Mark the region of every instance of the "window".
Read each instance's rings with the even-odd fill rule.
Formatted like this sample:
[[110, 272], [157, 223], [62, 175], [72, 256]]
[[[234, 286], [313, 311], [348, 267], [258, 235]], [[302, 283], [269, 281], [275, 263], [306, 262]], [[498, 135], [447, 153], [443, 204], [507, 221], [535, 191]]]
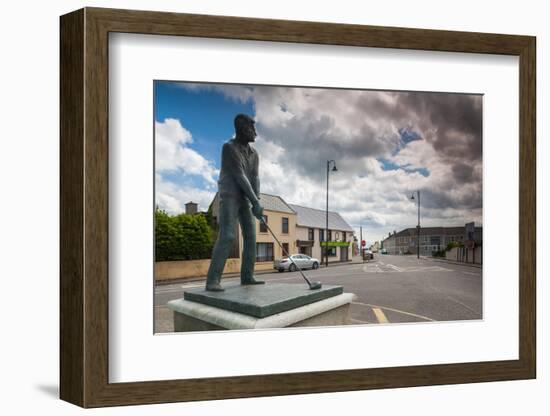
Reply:
[[310, 228], [308, 230], [308, 240], [310, 241], [314, 241], [314, 229]]
[[257, 253], [256, 256], [256, 262], [260, 262], [273, 261], [273, 243], [257, 243], [256, 248]]
[[282, 253], [283, 256], [288, 256], [289, 254], [289, 244], [287, 243], [282, 243], [283, 248]]
[[326, 230], [320, 229], [319, 230], [319, 241], [325, 241], [324, 238], [324, 231]]
[[329, 257], [334, 257], [337, 255], [336, 252], [336, 247], [328, 247], [328, 252], [326, 247], [323, 247], [322, 250], [323, 257], [327, 256], [327, 253]]
[[343, 234], [342, 241], [347, 241], [346, 239], [347, 235], [346, 237], [346, 233], [344, 230]]
[[284, 234], [288, 234], [289, 224], [289, 219], [287, 217], [283, 217], [282, 220], [282, 233]]
[[[265, 233], [267, 233], [267, 227], [264, 223], [260, 221], [260, 232]], [[267, 215], [263, 215], [263, 218], [266, 224], [268, 223], [268, 217]]]
[[328, 230], [328, 237], [327, 241], [332, 241], [332, 230]]

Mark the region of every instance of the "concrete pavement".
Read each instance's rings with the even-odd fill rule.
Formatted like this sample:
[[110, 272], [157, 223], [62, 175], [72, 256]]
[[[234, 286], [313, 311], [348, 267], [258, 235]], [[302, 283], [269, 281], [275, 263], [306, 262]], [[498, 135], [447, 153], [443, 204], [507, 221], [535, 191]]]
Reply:
[[[375, 255], [375, 259], [365, 263], [355, 261], [342, 265], [304, 271], [310, 280], [318, 280], [325, 284], [336, 284], [343, 285], [346, 292], [351, 292], [357, 294], [357, 299], [352, 305], [352, 324], [384, 324], [414, 322], [448, 321], [482, 319], [482, 269], [465, 265], [433, 261], [429, 259], [410, 256]], [[182, 297], [185, 288], [204, 286], [202, 281], [161, 285], [155, 288], [155, 332], [173, 332], [171, 313], [164, 305], [170, 300]], [[280, 282], [303, 283], [303, 279], [298, 272], [275, 273], [262, 274], [262, 279], [268, 282]], [[238, 277], [223, 278], [227, 282]]]

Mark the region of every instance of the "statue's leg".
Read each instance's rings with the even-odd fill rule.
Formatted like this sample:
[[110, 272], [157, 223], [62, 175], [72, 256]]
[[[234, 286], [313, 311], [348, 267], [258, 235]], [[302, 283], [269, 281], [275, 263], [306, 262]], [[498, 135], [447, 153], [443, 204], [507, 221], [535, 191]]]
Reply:
[[256, 221], [254, 216], [253, 216], [250, 204], [247, 200], [243, 200], [239, 209], [239, 220], [243, 237], [243, 246], [241, 268], [241, 284], [245, 285], [258, 284], [263, 284], [263, 281], [254, 280], [254, 267], [256, 259]]
[[227, 258], [235, 240], [236, 236], [236, 230], [237, 218], [239, 206], [239, 202], [236, 198], [220, 196], [219, 217], [219, 231], [213, 251], [209, 268], [207, 275], [206, 290], [215, 291], [222, 291], [223, 289], [220, 284], [221, 278]]

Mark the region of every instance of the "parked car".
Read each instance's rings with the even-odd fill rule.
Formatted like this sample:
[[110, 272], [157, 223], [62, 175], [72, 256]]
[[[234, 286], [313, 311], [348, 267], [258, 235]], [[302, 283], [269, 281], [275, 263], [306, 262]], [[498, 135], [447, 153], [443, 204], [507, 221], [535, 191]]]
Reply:
[[368, 249], [364, 249], [363, 252], [363, 260], [371, 260], [375, 257], [374, 256], [372, 251]]
[[382, 253], [380, 254], [386, 255], [384, 254], [388, 254], [386, 249], [382, 248], [380, 252]]
[[293, 263], [287, 256], [280, 259], [274, 261], [273, 268], [281, 272], [287, 270], [292, 272], [297, 270], [296, 264], [300, 269], [318, 269], [320, 262], [318, 259], [302, 254], [295, 254], [291, 256]]

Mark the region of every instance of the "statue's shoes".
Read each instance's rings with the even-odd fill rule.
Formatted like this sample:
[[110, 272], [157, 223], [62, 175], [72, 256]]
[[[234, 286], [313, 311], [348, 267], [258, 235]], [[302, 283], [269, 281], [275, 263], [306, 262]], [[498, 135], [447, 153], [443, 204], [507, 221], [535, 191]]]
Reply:
[[210, 291], [219, 292], [226, 290], [218, 283], [214, 283], [210, 284], [207, 284], [206, 287], [206, 291]]
[[251, 279], [241, 280], [241, 285], [252, 285], [265, 284], [265, 281], [257, 280], [254, 278], [249, 278]]

